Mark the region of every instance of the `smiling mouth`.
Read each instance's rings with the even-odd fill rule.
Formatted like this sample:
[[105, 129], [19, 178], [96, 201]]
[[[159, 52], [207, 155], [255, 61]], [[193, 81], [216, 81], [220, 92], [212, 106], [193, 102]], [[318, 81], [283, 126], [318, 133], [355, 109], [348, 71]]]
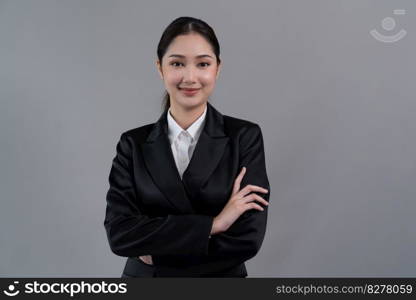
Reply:
[[198, 88], [193, 88], [195, 89], [187, 88], [181, 88], [179, 87], [180, 90], [189, 91], [196, 91], [200, 89]]

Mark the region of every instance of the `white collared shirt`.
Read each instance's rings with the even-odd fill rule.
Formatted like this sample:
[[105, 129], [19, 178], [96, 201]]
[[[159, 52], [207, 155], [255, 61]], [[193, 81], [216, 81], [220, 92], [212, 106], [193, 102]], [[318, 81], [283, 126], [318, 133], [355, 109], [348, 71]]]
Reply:
[[[175, 161], [177, 167], [181, 178], [188, 165], [190, 161], [203, 128], [207, 110], [206, 106], [203, 114], [195, 121], [192, 124], [187, 130], [184, 130], [173, 118], [170, 113], [170, 107], [167, 112], [168, 130], [168, 136], [170, 141], [171, 147]], [[185, 152], [187, 155], [185, 158], [180, 155]]]

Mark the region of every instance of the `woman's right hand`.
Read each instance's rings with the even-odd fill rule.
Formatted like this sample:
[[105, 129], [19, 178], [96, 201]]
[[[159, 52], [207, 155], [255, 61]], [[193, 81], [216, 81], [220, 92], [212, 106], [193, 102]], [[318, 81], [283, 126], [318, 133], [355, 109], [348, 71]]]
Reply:
[[253, 201], [257, 201], [265, 205], [269, 204], [267, 201], [258, 195], [252, 192], [268, 193], [268, 190], [264, 188], [250, 184], [240, 190], [240, 185], [246, 171], [244, 166], [241, 171], [235, 180], [233, 189], [232, 194], [229, 200], [219, 215], [216, 217], [214, 219], [211, 235], [226, 231], [244, 212], [250, 209], [265, 210], [259, 205]]

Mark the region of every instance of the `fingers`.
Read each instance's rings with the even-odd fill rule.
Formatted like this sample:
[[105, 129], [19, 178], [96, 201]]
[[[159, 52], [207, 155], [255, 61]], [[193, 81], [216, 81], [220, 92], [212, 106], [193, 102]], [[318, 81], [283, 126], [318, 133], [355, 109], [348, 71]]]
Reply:
[[268, 206], [269, 204], [270, 203], [258, 195], [256, 194], [251, 194], [241, 199], [245, 202], [248, 203], [253, 201], [257, 201], [263, 204], [264, 205]]
[[246, 172], [246, 168], [244, 166], [237, 177], [236, 177], [232, 193], [233, 195], [238, 192], [239, 192], [240, 188], [240, 186], [242, 179], [244, 176]]
[[264, 208], [257, 204], [253, 202], [249, 202], [251, 203], [248, 203], [247, 207], [249, 207], [249, 209], [256, 209], [262, 211], [264, 211]]
[[250, 185], [245, 186], [239, 193], [239, 196], [243, 197], [252, 192], [257, 192], [264, 193], [264, 194], [268, 193], [268, 190], [262, 187], [261, 187], [254, 185], [248, 184]]
[[146, 255], [142, 256], [139, 256], [138, 259], [139, 259], [145, 263], [148, 264], [152, 265], [153, 264], [152, 257], [151, 255]]

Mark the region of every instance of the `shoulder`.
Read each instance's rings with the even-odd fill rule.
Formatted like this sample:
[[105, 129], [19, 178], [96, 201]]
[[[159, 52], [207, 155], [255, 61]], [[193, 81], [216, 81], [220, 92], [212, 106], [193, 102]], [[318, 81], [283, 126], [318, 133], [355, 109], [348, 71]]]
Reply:
[[239, 137], [244, 136], [248, 136], [257, 135], [261, 134], [261, 129], [259, 125], [260, 124], [255, 123], [255, 122], [244, 119], [238, 118], [231, 116], [227, 115], [223, 115], [224, 125], [225, 132], [230, 136], [237, 136]]
[[224, 119], [224, 124], [225, 130], [227, 135], [238, 144], [241, 153], [246, 153], [251, 150], [255, 149], [255, 151], [262, 152], [264, 145], [262, 131], [260, 125], [252, 121], [247, 120], [225, 115], [223, 115]]
[[[261, 135], [261, 129], [259, 125], [255, 122], [240, 118], [228, 115], [222, 115], [224, 123], [224, 130], [227, 135], [231, 137], [240, 139], [249, 138], [253, 136], [257, 136]], [[151, 123], [138, 127], [127, 130], [121, 133], [120, 140], [130, 140], [136, 143], [141, 143], [145, 141], [150, 133], [153, 129], [156, 123]]]
[[130, 140], [135, 142], [136, 143], [141, 143], [145, 141], [150, 133], [154, 127], [156, 123], [151, 123], [139, 127], [128, 129], [121, 133], [120, 140], [122, 141], [126, 141]]

